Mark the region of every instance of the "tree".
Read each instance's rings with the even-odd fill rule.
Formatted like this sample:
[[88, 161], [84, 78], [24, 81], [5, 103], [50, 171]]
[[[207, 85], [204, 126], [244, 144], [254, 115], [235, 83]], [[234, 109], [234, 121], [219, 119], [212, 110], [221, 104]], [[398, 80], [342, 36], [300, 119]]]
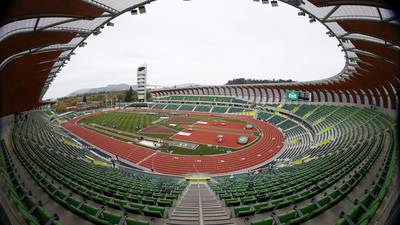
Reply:
[[120, 102], [124, 100], [126, 95], [124, 94], [126, 93], [118, 93], [116, 97], [117, 97], [118, 102]]
[[151, 100], [152, 102], [152, 96], [150, 92], [148, 90], [146, 93], [146, 100], [150, 102]]
[[132, 87], [130, 86], [129, 90], [126, 92], [125, 98], [125, 102], [129, 102], [133, 100], [133, 93], [134, 95]]
[[104, 94], [98, 93], [94, 96], [95, 100], [96, 101], [105, 102], [106, 100], [106, 95]]
[[82, 102], [87, 102], [86, 94], [85, 96], [84, 94]]
[[62, 113], [66, 112], [66, 107], [64, 105], [62, 101], [57, 101], [55, 105], [55, 107], [54, 111], [57, 113]]
[[138, 92], [137, 91], [133, 91], [132, 94], [132, 100], [134, 101], [138, 101]]

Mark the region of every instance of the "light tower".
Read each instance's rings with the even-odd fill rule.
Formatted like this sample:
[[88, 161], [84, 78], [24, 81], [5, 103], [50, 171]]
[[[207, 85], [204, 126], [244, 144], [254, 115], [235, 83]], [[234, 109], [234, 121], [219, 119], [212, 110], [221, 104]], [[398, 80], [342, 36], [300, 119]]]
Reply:
[[141, 102], [145, 102], [146, 100], [146, 94], [147, 76], [147, 65], [145, 64], [143, 64], [139, 66], [137, 72], [137, 83], [138, 101]]

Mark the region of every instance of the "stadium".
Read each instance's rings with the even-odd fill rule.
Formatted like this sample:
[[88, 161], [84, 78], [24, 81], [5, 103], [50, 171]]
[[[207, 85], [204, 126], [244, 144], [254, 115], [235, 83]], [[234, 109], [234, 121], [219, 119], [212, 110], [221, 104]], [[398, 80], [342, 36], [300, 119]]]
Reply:
[[112, 225], [239, 225], [321, 224], [351, 225], [358, 224], [396, 224], [399, 219], [399, 161], [397, 119], [400, 55], [399, 19], [393, 5], [383, 0], [257, 0], [249, 2], [274, 7], [284, 3], [296, 8], [299, 18], [305, 17], [311, 23], [320, 23], [328, 30], [327, 35], [336, 39], [345, 56], [345, 65], [340, 72], [326, 79], [303, 82], [285, 82], [177, 87], [146, 90], [146, 64], [137, 69], [137, 87], [138, 101], [111, 105], [87, 104], [80, 110], [56, 113], [48, 108], [57, 103], [43, 98], [56, 77], [79, 48], [84, 47], [89, 36], [101, 34], [105, 26], [113, 26], [113, 19], [125, 13], [134, 15], [146, 13], [146, 6], [154, 0], [41, 0], [5, 1], [2, 9], [0, 34], [1, 54], [0, 74], [1, 124], [0, 164], [0, 224], [23, 225], [97, 224]]

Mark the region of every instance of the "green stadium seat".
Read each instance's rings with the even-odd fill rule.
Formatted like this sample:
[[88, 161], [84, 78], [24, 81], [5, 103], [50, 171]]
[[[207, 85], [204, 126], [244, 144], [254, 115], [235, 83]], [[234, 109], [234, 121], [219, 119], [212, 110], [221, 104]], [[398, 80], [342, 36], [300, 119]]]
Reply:
[[237, 199], [225, 199], [225, 205], [228, 206], [239, 206], [241, 203], [241, 201]]
[[143, 211], [144, 215], [149, 216], [156, 217], [160, 217], [160, 218], [164, 217], [164, 213], [165, 209], [161, 207], [152, 206], [148, 206], [150, 207], [144, 209]]
[[239, 217], [245, 216], [249, 216], [254, 214], [256, 210], [250, 206], [237, 206], [239, 207], [235, 207], [234, 210], [236, 216]]

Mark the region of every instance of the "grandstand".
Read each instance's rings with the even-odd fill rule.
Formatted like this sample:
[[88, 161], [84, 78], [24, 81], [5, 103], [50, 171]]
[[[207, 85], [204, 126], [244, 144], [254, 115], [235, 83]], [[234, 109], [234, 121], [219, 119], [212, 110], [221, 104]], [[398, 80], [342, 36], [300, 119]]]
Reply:
[[[334, 0], [281, 0], [299, 10], [299, 16], [308, 16], [310, 22], [321, 22], [328, 30], [328, 35], [336, 39], [345, 54], [345, 66], [341, 72], [327, 79], [305, 82], [232, 85], [214, 85], [153, 90], [151, 94], [154, 100], [145, 107], [109, 108], [59, 114], [41, 110], [40, 106], [46, 103], [42, 98], [55, 77], [78, 47], [83, 47], [88, 36], [100, 33], [104, 26], [112, 26], [111, 20], [125, 12], [133, 14], [145, 13], [148, 0], [126, 1], [101, 0], [91, 1], [44, 1], [42, 5], [30, 0], [25, 0], [7, 6], [1, 19], [0, 40], [2, 47], [0, 83], [1, 92], [0, 187], [0, 224], [24, 225], [98, 224], [109, 225], [237, 225], [322, 224], [350, 225], [396, 224], [395, 211], [399, 196], [398, 134], [395, 116], [398, 105], [398, 86], [400, 37], [397, 33], [399, 20], [392, 8], [385, 1], [359, 0], [338, 1]], [[246, 135], [255, 139], [246, 146], [229, 149], [204, 136], [183, 141], [173, 137], [177, 135], [191, 138], [202, 131], [227, 142], [229, 135]], [[310, 99], [288, 100], [284, 93], [294, 90], [310, 94]], [[141, 129], [149, 127], [172, 133], [147, 137]], [[195, 149], [201, 141], [206, 141], [202, 147], [217, 154], [196, 155]], [[167, 146], [167, 151], [137, 144], [140, 140]], [[256, 1], [276, 6], [278, 1]], [[186, 151], [192, 154], [179, 154]]]

